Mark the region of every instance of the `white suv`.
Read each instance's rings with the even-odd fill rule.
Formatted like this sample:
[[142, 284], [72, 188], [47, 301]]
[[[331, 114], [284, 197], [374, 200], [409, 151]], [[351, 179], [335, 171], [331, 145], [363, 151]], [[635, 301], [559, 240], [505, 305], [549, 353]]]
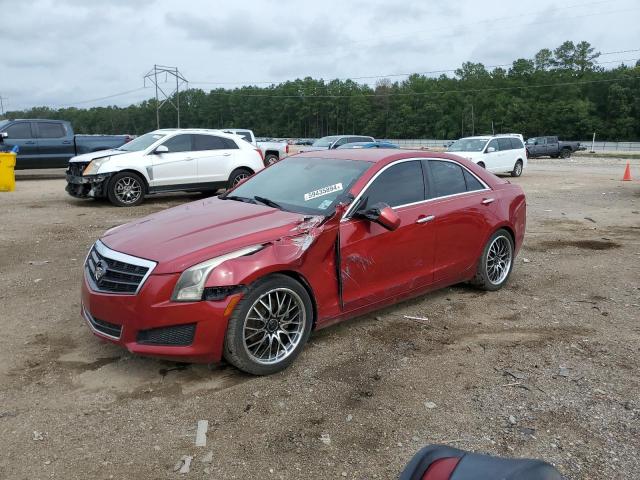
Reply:
[[108, 198], [115, 206], [132, 206], [140, 204], [146, 194], [176, 191], [215, 191], [222, 188], [229, 188], [263, 168], [264, 164], [261, 151], [238, 136], [216, 130], [198, 129], [162, 129], [145, 134], [116, 149], [95, 152], [74, 157], [70, 160], [67, 172], [67, 192], [74, 197]]
[[484, 136], [479, 136], [462, 138], [456, 141], [447, 148], [447, 152], [450, 152], [466, 158], [494, 173], [509, 173], [514, 177], [519, 177], [522, 173], [527, 164], [527, 156], [525, 147], [521, 135], [517, 134], [504, 134], [506, 135]]

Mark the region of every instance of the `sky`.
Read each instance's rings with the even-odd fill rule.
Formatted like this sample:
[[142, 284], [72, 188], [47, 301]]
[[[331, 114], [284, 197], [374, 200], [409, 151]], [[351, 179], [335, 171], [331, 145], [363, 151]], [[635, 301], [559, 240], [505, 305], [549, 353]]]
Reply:
[[[589, 42], [603, 53], [640, 49], [640, 30], [636, 25], [640, 14], [639, 0], [534, 0], [506, 1], [442, 0], [393, 2], [389, 0], [325, 0], [318, 2], [287, 0], [249, 0], [226, 2], [195, 0], [0, 0], [0, 92], [5, 110], [19, 110], [37, 106], [88, 108], [92, 106], [116, 105], [125, 106], [154, 96], [153, 88], [142, 79], [155, 63], [177, 67], [194, 89], [230, 88], [246, 84], [264, 85], [309, 76], [323, 79], [365, 77], [455, 69], [466, 61], [482, 62], [487, 66], [510, 64], [515, 58], [530, 58], [542, 48], [555, 48], [566, 40]], [[640, 51], [604, 55], [599, 59], [607, 69], [620, 63], [634, 64], [640, 57]], [[375, 77], [357, 80], [375, 85]], [[389, 79], [402, 80], [401, 75]]]

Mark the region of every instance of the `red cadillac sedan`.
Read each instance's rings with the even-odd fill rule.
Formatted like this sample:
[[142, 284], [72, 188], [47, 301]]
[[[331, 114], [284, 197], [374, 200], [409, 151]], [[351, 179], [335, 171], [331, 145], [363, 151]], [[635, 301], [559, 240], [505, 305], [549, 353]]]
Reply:
[[427, 152], [374, 149], [313, 151], [287, 158], [262, 171], [221, 196], [185, 204], [109, 230], [92, 247], [86, 259], [82, 295], [82, 314], [95, 336], [120, 344], [133, 353], [188, 362], [216, 362], [224, 358], [238, 368], [257, 375], [271, 374], [289, 366], [299, 354], [313, 330], [456, 283], [470, 282], [485, 290], [497, 290], [507, 283], [525, 232], [526, 204], [522, 189], [457, 156]]

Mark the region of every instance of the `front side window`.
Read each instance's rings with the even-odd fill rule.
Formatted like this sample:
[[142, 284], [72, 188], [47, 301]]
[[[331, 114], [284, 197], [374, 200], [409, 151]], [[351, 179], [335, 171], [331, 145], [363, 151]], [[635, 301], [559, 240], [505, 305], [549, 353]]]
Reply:
[[177, 135], [169, 139], [162, 144], [167, 147], [170, 153], [184, 152], [192, 150], [192, 136], [187, 134], [180, 134], [182, 135]]
[[317, 140], [312, 144], [313, 147], [324, 148], [328, 148], [340, 137], [334, 136], [327, 136], [329, 137], [324, 137]]
[[487, 152], [489, 151], [489, 148], [493, 148], [495, 151], [499, 151], [499, 145], [497, 140], [495, 139], [493, 140], [491, 140], [487, 145], [486, 153]]
[[7, 138], [12, 139], [25, 139], [32, 138], [31, 127], [30, 122], [20, 122], [22, 123], [17, 123], [10, 126], [5, 130], [7, 134]]
[[382, 201], [392, 207], [396, 207], [425, 200], [425, 195], [424, 178], [420, 161], [409, 161], [396, 164], [388, 168], [381, 173], [367, 189], [357, 210], [362, 210], [372, 206]]
[[362, 161], [322, 158], [290, 157], [267, 168], [232, 190], [227, 198], [260, 203], [260, 198], [267, 199], [277, 203], [284, 209], [289, 211], [319, 215], [330, 215], [334, 210], [337, 203], [345, 197], [357, 179], [371, 166], [370, 162]]
[[62, 138], [66, 136], [66, 133], [63, 125], [59, 123], [47, 122], [42, 122], [37, 124], [38, 126], [38, 134], [39, 138]]

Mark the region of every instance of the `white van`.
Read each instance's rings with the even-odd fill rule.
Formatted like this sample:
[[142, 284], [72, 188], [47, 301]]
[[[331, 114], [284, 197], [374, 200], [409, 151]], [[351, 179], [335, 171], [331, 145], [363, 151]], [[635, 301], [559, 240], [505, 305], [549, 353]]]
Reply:
[[503, 134], [505, 135], [467, 137], [457, 140], [447, 148], [447, 151], [468, 159], [474, 162], [493, 173], [509, 173], [514, 177], [519, 177], [522, 173], [527, 164], [527, 156], [525, 147], [521, 135], [517, 134]]

